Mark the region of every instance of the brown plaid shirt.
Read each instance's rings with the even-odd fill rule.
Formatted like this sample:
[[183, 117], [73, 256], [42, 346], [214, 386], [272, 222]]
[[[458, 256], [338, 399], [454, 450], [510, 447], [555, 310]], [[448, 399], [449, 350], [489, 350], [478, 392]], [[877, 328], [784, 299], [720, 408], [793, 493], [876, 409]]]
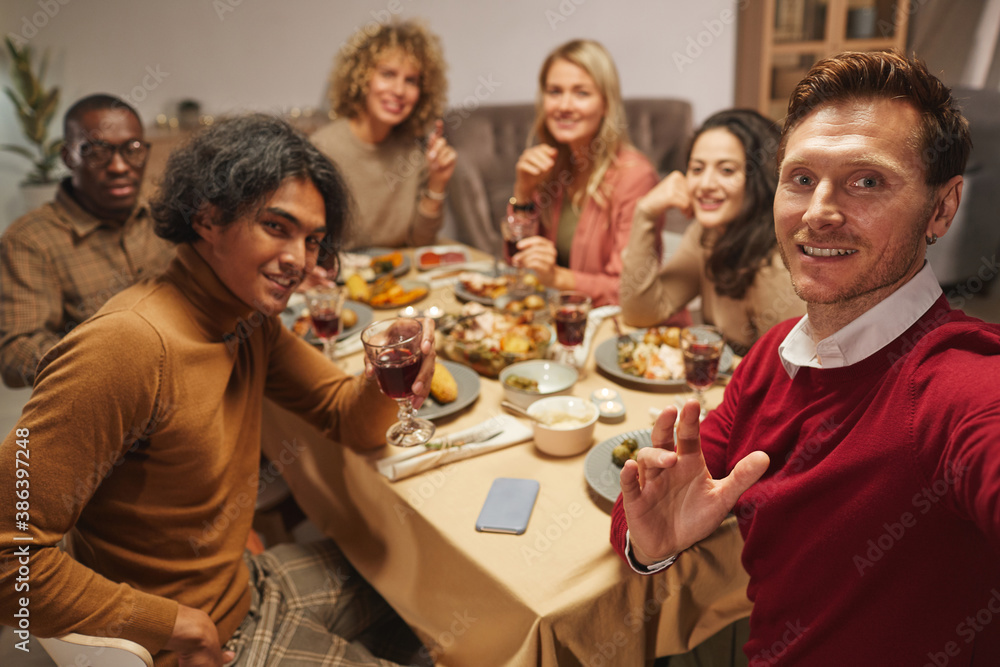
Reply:
[[4, 382], [11, 387], [32, 386], [37, 364], [43, 355], [70, 330], [97, 311], [111, 296], [139, 280], [160, 274], [174, 256], [174, 246], [154, 235], [152, 220], [145, 206], [140, 204], [124, 224], [100, 220], [81, 208], [67, 191], [68, 179], [60, 187], [54, 201], [26, 214], [13, 223], [0, 239], [0, 370]]

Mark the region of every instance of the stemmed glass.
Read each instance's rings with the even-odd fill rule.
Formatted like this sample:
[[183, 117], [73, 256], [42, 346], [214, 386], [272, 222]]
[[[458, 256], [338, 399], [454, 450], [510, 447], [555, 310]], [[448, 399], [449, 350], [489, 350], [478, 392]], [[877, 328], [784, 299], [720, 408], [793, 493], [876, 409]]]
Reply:
[[681, 332], [681, 346], [684, 358], [685, 372], [685, 378], [688, 385], [696, 394], [700, 406], [704, 409], [704, 391], [713, 384], [717, 378], [719, 362], [725, 344], [722, 334], [716, 327], [708, 325], [699, 325], [686, 328]]
[[305, 297], [313, 329], [317, 337], [323, 341], [324, 353], [328, 358], [333, 358], [335, 342], [341, 331], [341, 313], [346, 296], [343, 290], [335, 286], [319, 286], [307, 290]]
[[591, 298], [583, 292], [570, 290], [560, 292], [553, 297], [551, 303], [552, 317], [555, 324], [557, 341], [564, 348], [566, 355], [573, 359], [573, 349], [583, 343], [586, 330], [588, 316], [592, 303]]
[[[514, 210], [512, 203], [508, 208], [507, 216], [501, 221], [501, 232], [503, 240], [503, 255], [504, 261], [509, 267], [513, 267], [512, 258], [518, 251], [517, 244], [522, 239], [538, 235], [539, 227], [537, 216], [533, 213]], [[526, 271], [520, 267], [514, 267], [512, 271], [512, 280], [508, 291], [516, 296], [520, 293], [530, 291], [524, 279]]]
[[424, 444], [430, 440], [435, 431], [435, 425], [427, 420], [417, 417], [412, 405], [412, 386], [420, 370], [424, 356], [421, 350], [423, 328], [420, 321], [412, 318], [393, 318], [372, 323], [363, 330], [361, 337], [366, 356], [373, 366], [382, 392], [388, 397], [396, 400], [399, 407], [398, 421], [386, 431], [386, 443], [402, 447]]

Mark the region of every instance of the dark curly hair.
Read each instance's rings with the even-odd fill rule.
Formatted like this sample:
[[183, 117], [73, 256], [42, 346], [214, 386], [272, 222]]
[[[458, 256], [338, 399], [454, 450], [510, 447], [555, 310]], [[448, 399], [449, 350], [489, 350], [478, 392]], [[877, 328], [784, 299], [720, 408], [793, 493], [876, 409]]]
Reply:
[[334, 268], [350, 217], [351, 201], [348, 189], [342, 177], [330, 160], [311, 144], [307, 137], [279, 118], [262, 114], [249, 114], [223, 120], [203, 130], [170, 156], [157, 194], [150, 204], [156, 235], [175, 243], [192, 242], [200, 238], [191, 223], [194, 216], [207, 205], [217, 210], [215, 224], [226, 225], [265, 204], [272, 194], [289, 178], [305, 178], [311, 181], [324, 200], [327, 233], [322, 241], [319, 262], [325, 268]]
[[688, 153], [688, 161], [695, 142], [702, 133], [714, 129], [724, 129], [741, 141], [745, 153], [746, 173], [743, 207], [734, 220], [730, 221], [721, 232], [713, 229], [705, 230], [701, 243], [711, 246], [706, 268], [708, 276], [714, 281], [716, 294], [741, 300], [755, 280], [758, 270], [769, 262], [777, 244], [774, 227], [773, 204], [777, 181], [777, 165], [775, 157], [779, 141], [779, 131], [775, 124], [754, 110], [746, 109], [733, 109], [719, 112], [706, 119], [692, 138]]
[[819, 106], [842, 102], [875, 99], [903, 100], [911, 103], [921, 116], [920, 126], [914, 129], [914, 140], [926, 170], [925, 184], [932, 187], [944, 184], [953, 177], [963, 173], [972, 147], [972, 141], [969, 127], [948, 87], [928, 71], [926, 64], [917, 58], [910, 59], [895, 50], [870, 52], [847, 52], [818, 61], [795, 88], [790, 98], [777, 159], [782, 161], [789, 134]]

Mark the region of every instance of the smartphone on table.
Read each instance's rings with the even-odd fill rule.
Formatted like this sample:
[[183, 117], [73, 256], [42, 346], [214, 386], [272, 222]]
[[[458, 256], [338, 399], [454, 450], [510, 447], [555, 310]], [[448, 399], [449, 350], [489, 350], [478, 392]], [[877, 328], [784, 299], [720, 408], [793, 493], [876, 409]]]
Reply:
[[539, 489], [539, 482], [535, 480], [512, 478], [496, 478], [491, 486], [476, 523], [476, 530], [482, 532], [492, 532], [522, 535], [527, 527]]

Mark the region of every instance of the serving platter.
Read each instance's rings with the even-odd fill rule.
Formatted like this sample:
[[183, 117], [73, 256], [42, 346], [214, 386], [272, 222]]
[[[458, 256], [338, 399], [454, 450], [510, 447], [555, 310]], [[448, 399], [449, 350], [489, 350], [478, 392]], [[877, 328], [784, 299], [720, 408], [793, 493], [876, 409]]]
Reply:
[[[617, 354], [617, 337], [613, 336], [598, 344], [594, 351], [595, 362], [599, 371], [621, 384], [648, 390], [672, 390], [687, 389], [687, 384], [684, 378], [664, 380], [644, 378], [626, 373], [619, 366]], [[727, 344], [722, 353], [719, 364], [719, 375], [730, 373], [734, 362], [734, 352]], [[641, 330], [629, 334], [636, 342], [641, 341], [645, 331]]]
[[[390, 310], [400, 308], [421, 301], [429, 295], [431, 290], [431, 286], [428, 282], [408, 279], [400, 279], [395, 282], [407, 292], [415, 290], [424, 290], [415, 294], [411, 297], [381, 304], [370, 303], [369, 306], [377, 310]], [[375, 297], [373, 296], [373, 302]]]
[[[467, 263], [471, 260], [466, 247], [459, 245], [435, 245], [418, 247], [412, 252], [418, 271], [425, 271], [448, 268]], [[437, 258], [436, 264], [434, 258]]]

